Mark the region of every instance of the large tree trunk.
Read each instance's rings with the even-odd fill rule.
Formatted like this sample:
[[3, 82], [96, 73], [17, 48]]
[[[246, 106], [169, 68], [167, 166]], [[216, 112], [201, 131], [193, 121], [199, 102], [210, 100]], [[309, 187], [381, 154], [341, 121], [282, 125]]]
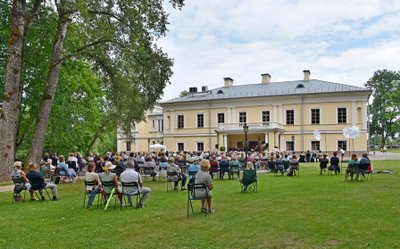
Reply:
[[27, 159], [33, 163], [40, 163], [41, 158], [45, 142], [45, 137], [49, 119], [57, 87], [59, 75], [62, 63], [62, 54], [65, 37], [68, 24], [68, 17], [64, 8], [66, 1], [61, 1], [59, 12], [59, 17], [56, 35], [50, 64], [47, 78], [46, 87], [42, 97], [31, 142], [29, 148]]
[[25, 1], [18, 0], [14, 0], [12, 8], [11, 30], [9, 38], [6, 73], [4, 85], [3, 106], [0, 112], [0, 181], [4, 181], [10, 179], [10, 173], [13, 167], [13, 163], [15, 159], [15, 152], [16, 138], [18, 127], [18, 120], [20, 108], [21, 94], [21, 84], [20, 84], [22, 64], [24, 37], [25, 30], [24, 23]]

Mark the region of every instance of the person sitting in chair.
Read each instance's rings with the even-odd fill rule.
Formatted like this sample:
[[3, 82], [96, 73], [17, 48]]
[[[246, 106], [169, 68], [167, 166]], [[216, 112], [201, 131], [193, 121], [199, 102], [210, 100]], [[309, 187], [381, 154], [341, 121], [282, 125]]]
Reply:
[[350, 176], [351, 180], [352, 182], [353, 180], [354, 174], [356, 174], [356, 179], [354, 180], [358, 180], [359, 170], [359, 164], [358, 159], [356, 154], [352, 154], [351, 156], [351, 160], [349, 160], [348, 165], [346, 172], [346, 176]]
[[363, 153], [362, 156], [362, 157], [359, 162], [359, 170], [361, 174], [363, 177], [364, 179], [365, 177], [365, 173], [367, 172], [368, 168], [369, 167], [371, 163], [367, 153]]
[[24, 171], [22, 171], [22, 162], [18, 161], [17, 160], [14, 164], [14, 169], [11, 173], [11, 176], [14, 183], [15, 184], [14, 189], [14, 197], [15, 201], [19, 201], [21, 200], [21, 196], [20, 193], [24, 190], [29, 190], [30, 188], [30, 184], [28, 179]]
[[337, 156], [337, 152], [333, 152], [333, 157], [331, 157], [330, 162], [331, 166], [329, 167], [332, 167], [335, 172], [335, 174], [340, 173], [340, 168], [339, 164], [340, 160]]
[[194, 178], [194, 177], [200, 169], [200, 167], [198, 163], [198, 158], [196, 158], [198, 157], [194, 158], [193, 163], [189, 165], [188, 170], [189, 177], [190, 179]]
[[287, 175], [288, 176], [292, 176], [296, 174], [296, 170], [300, 169], [299, 168], [299, 162], [296, 155], [293, 155], [291, 161], [290, 159], [290, 164], [289, 171]]
[[115, 183], [111, 186], [105, 186], [105, 183], [102, 187], [102, 191], [103, 195], [107, 198], [109, 198], [110, 194], [111, 193], [113, 188], [115, 188], [115, 193], [119, 198], [122, 205], [122, 195], [121, 195], [118, 187], [118, 183], [117, 174], [110, 171], [117, 167], [110, 162], [107, 162], [103, 168], [103, 172], [99, 174], [99, 178], [102, 183], [105, 182], [111, 182]]
[[56, 167], [60, 169], [60, 175], [66, 177], [68, 177], [72, 182], [76, 182], [77, 178], [77, 176], [75, 170], [71, 168], [68, 168], [68, 166], [65, 162], [65, 157], [62, 155], [60, 155], [59, 158], [59, 162]]
[[[179, 181], [183, 181], [181, 183], [181, 190], [185, 190], [186, 179], [186, 175], [182, 173], [181, 169], [180, 168], [176, 163], [175, 165], [175, 159], [172, 157], [171, 156], [168, 160], [167, 175], [169, 181], [173, 181], [174, 183], [174, 190], [178, 190], [178, 185]], [[177, 173], [173, 175], [168, 174], [171, 172]]]
[[[137, 205], [138, 208], [143, 208], [144, 204], [148, 197], [151, 191], [151, 189], [147, 187], [143, 187], [143, 185], [141, 177], [139, 173], [134, 170], [134, 166], [135, 166], [133, 161], [128, 161], [127, 164], [127, 169], [121, 174], [120, 179], [121, 183], [126, 183], [137, 182], [139, 187], [139, 191], [141, 195], [142, 195], [138, 204]], [[133, 206], [132, 197], [131, 192], [130, 194], [131, 189], [127, 187], [127, 190], [123, 189], [123, 194], [129, 195], [128, 196], [128, 201], [131, 206]]]
[[[212, 207], [212, 194], [213, 184], [213, 180], [207, 171], [210, 167], [210, 163], [208, 159], [203, 159], [200, 163], [200, 171], [198, 171], [195, 177], [195, 184], [205, 184], [206, 188], [207, 188], [205, 191], [200, 189], [196, 189], [196, 196], [207, 196], [206, 200], [202, 199], [202, 212], [206, 212], [210, 213], [215, 211]], [[207, 205], [206, 207], [206, 203], [207, 201]]]
[[320, 163], [320, 175], [322, 175], [322, 172], [326, 170], [327, 166], [328, 166], [329, 160], [327, 157], [327, 154], [323, 154], [323, 157], [319, 159]]
[[38, 171], [38, 168], [36, 164], [32, 163], [29, 167], [29, 171], [26, 175], [27, 179], [28, 178], [31, 185], [30, 192], [31, 196], [31, 200], [36, 200], [34, 196], [34, 192], [35, 190], [39, 190], [40, 195], [43, 201], [44, 198], [43, 191], [43, 189], [48, 188], [50, 188], [52, 192], [53, 196], [52, 200], [57, 202], [58, 198], [57, 189], [57, 185], [53, 183], [46, 183], [45, 184], [43, 175]]

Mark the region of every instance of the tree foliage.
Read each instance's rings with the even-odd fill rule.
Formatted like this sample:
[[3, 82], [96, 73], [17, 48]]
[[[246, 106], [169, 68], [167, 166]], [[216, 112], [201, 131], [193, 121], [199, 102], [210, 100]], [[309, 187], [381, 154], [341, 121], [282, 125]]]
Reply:
[[385, 145], [386, 137], [394, 138], [399, 131], [400, 107], [400, 71], [393, 71], [384, 69], [376, 71], [372, 77], [365, 83], [366, 87], [372, 90], [372, 96], [373, 100], [370, 109], [371, 120], [370, 131], [371, 135], [379, 134], [381, 138], [381, 146]]

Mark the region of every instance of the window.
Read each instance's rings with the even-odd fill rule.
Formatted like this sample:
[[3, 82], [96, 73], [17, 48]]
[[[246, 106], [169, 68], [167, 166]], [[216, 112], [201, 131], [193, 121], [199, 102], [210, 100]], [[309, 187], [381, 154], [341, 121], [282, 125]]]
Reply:
[[198, 142], [197, 145], [197, 151], [204, 151], [204, 143], [202, 142]]
[[161, 132], [162, 130], [162, 120], [158, 120], [158, 131]]
[[320, 124], [320, 109], [311, 109], [311, 124]]
[[184, 143], [177, 143], [178, 151], [180, 152], [184, 151]]
[[247, 121], [246, 112], [239, 112], [239, 122], [242, 123], [246, 123]]
[[203, 128], [204, 126], [204, 114], [197, 114], [197, 128]]
[[177, 115], [177, 128], [180, 129], [184, 128], [184, 115]]
[[343, 140], [339, 140], [341, 141], [337, 141], [337, 146], [338, 150], [343, 149], [341, 150], [347, 151], [347, 141]]
[[294, 151], [294, 141], [286, 141], [286, 151]]
[[293, 125], [294, 123], [294, 110], [286, 110], [286, 124], [289, 125]]
[[131, 151], [131, 143], [132, 142], [128, 141], [126, 143], [126, 151]]
[[262, 122], [270, 122], [270, 111], [263, 111], [262, 114]]
[[155, 128], [155, 120], [152, 120], [152, 128]]
[[218, 118], [217, 122], [220, 123], [225, 123], [225, 121], [224, 117], [225, 117], [224, 113], [218, 113], [217, 116], [217, 120]]
[[311, 141], [311, 150], [314, 151], [319, 151], [320, 149], [320, 141]]
[[340, 123], [347, 123], [347, 109], [345, 108], [338, 108], [337, 111], [337, 122]]

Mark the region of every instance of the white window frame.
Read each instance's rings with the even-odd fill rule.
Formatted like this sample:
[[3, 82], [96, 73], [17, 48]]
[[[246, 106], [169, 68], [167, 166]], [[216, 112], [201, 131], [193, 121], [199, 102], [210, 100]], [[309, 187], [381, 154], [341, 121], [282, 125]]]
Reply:
[[[336, 108], [336, 118], [335, 116], [336, 120], [336, 124], [348, 124], [349, 117], [348, 116], [349, 114], [348, 109], [350, 109], [346, 106], [339, 106], [337, 107]], [[345, 108], [346, 110], [346, 122], [344, 123], [339, 123], [338, 120], [338, 109], [340, 108]]]
[[203, 144], [203, 152], [205, 148], [205, 144], [204, 141], [196, 141], [196, 151], [200, 151], [198, 149], [198, 144], [201, 143]]
[[[176, 114], [176, 129], [184, 129], [185, 127], [185, 115], [183, 114]], [[183, 116], [183, 127], [181, 128], [179, 128], [179, 122], [178, 118], [179, 116]]]
[[[185, 143], [183, 142], [176, 142], [176, 151], [178, 152], [185, 151]], [[183, 144], [183, 150], [179, 150], [179, 144]]]
[[[294, 109], [284, 109], [284, 124], [287, 125], [296, 125], [296, 110]], [[289, 110], [293, 111], [293, 116], [294, 120], [293, 124], [287, 124], [287, 111], [289, 111]]]
[[[238, 123], [247, 123], [248, 121], [247, 116], [248, 118], [247, 112], [245, 111], [239, 111], [238, 114]], [[246, 118], [245, 117], [246, 121], [245, 122], [241, 122], [240, 119], [240, 113], [245, 113], [245, 116]]]
[[[205, 120], [205, 116], [204, 112], [198, 112], [200, 113], [196, 113], [195, 121], [196, 119], [195, 124], [196, 122], [195, 126], [196, 125], [195, 127], [197, 128], [201, 128], [199, 129], [204, 128], [205, 128], [205, 122], [206, 124]], [[203, 115], [203, 127], [198, 127], [198, 116], [199, 114]]]
[[310, 148], [309, 146], [310, 149], [308, 150], [312, 151], [316, 151], [317, 150], [313, 150], [312, 145], [313, 142], [319, 142], [319, 150], [321, 150], [321, 141], [313, 139], [311, 140], [310, 141]]
[[[345, 139], [337, 139], [336, 142], [336, 149], [339, 149], [338, 142], [340, 141], [344, 141], [346, 144], [346, 150], [345, 150], [347, 153], [348, 147], [349, 145], [347, 140]], [[343, 147], [342, 149], [344, 150]]]
[[[321, 108], [317, 107], [311, 107], [309, 110], [309, 124], [312, 125], [318, 125], [322, 123], [321, 120]], [[319, 123], [312, 123], [312, 110], [314, 109], [318, 109], [319, 111]]]
[[[271, 112], [272, 114], [271, 110], [262, 110], [261, 112], [260, 110], [261, 122], [266, 123], [270, 123], [271, 121]], [[263, 121], [263, 112], [269, 112], [269, 121]]]
[[[226, 118], [227, 116], [225, 112], [217, 112], [216, 115], [216, 122], [217, 126], [219, 124], [226, 124]], [[219, 123], [218, 116], [218, 114], [224, 114], [224, 123]]]

